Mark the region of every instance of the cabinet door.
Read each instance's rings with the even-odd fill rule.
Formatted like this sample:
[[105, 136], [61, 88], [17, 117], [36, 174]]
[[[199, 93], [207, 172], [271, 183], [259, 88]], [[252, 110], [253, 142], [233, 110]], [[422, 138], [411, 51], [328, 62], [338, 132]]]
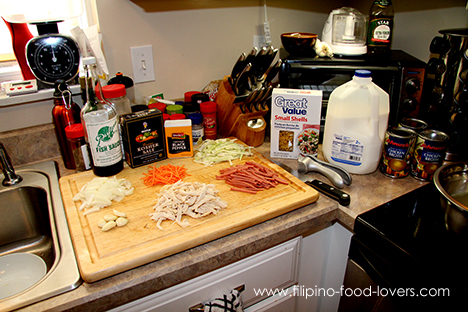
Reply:
[[302, 237], [294, 239], [242, 260], [204, 275], [185, 282], [178, 285], [130, 303], [110, 311], [136, 311], [140, 312], [147, 311], [161, 312], [174, 311], [187, 311], [191, 307], [229, 293], [233, 289], [244, 284], [245, 290], [241, 293], [245, 308], [250, 306], [270, 296], [274, 292], [297, 284], [298, 272], [299, 253]]
[[292, 286], [272, 296], [267, 298], [260, 302], [251, 306], [243, 310], [246, 312], [287, 312], [296, 311], [296, 300], [294, 292], [297, 286]]
[[337, 311], [340, 298], [340, 294], [333, 294], [333, 291], [339, 291], [343, 282], [346, 266], [350, 241], [352, 233], [338, 223], [335, 224], [322, 230], [303, 238], [299, 284], [299, 288], [297, 296], [297, 306], [295, 311], [300, 312], [330, 312]]

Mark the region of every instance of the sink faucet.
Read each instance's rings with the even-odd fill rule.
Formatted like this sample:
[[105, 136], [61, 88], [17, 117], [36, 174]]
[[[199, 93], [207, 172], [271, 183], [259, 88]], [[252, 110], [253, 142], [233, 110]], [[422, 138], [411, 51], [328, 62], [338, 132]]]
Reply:
[[3, 173], [5, 178], [4, 179], [2, 183], [3, 186], [11, 186], [19, 183], [23, 180], [22, 177], [16, 174], [14, 169], [11, 163], [11, 161], [2, 143], [0, 141], [0, 161]]

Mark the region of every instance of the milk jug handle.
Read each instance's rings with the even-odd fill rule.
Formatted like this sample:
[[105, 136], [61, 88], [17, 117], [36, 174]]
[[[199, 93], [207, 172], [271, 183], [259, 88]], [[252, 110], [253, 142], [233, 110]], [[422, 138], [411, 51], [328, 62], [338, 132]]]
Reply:
[[380, 98], [378, 92], [375, 88], [376, 87], [371, 86], [369, 89], [371, 110], [370, 113], [371, 113], [370, 120], [370, 130], [374, 133], [377, 135], [373, 137], [376, 142], [381, 140], [379, 132], [379, 124], [380, 118], [379, 120], [380, 110]]
[[371, 122], [376, 121], [377, 121], [377, 128], [378, 126], [379, 117], [380, 111], [380, 99], [378, 91], [372, 86], [371, 85], [368, 89], [370, 94], [370, 104], [371, 106], [370, 117]]

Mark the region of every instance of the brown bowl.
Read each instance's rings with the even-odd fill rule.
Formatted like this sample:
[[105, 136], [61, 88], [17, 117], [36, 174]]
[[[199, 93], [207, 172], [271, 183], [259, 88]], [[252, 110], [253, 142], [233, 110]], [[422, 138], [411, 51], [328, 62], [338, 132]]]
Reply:
[[283, 46], [288, 53], [292, 55], [315, 55], [314, 49], [317, 39], [317, 34], [300, 32], [293, 32], [289, 33], [285, 33], [281, 34], [281, 41]]

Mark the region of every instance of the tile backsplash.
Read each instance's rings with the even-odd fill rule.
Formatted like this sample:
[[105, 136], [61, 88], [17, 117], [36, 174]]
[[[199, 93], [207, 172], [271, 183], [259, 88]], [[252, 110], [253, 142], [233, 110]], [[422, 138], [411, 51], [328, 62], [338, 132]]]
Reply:
[[20, 165], [55, 158], [61, 156], [57, 139], [55, 133], [54, 125], [51, 123], [42, 125], [10, 131], [0, 132], [0, 141], [4, 146], [12, 162], [13, 166]]

